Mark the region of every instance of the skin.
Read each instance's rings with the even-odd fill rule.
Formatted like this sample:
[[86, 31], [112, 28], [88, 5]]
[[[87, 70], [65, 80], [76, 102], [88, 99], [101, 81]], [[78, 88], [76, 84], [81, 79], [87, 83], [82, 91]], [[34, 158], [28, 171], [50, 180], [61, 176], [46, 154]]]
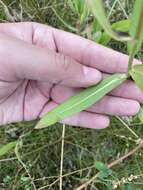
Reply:
[[[127, 71], [128, 56], [102, 46], [93, 42], [80, 37], [73, 34], [58, 30], [48, 26], [36, 23], [12, 23], [10, 24], [0, 24], [0, 105], [0, 125], [13, 122], [33, 120], [42, 116], [57, 105], [78, 92], [83, 88], [96, 84], [109, 74]], [[135, 84], [131, 81], [127, 81], [90, 108], [61, 122], [64, 123], [76, 126], [101, 129], [107, 127], [109, 124], [109, 115], [129, 116], [137, 114], [140, 107], [139, 103], [143, 101], [143, 94]], [[135, 60], [135, 64], [140, 64], [139, 60]]]

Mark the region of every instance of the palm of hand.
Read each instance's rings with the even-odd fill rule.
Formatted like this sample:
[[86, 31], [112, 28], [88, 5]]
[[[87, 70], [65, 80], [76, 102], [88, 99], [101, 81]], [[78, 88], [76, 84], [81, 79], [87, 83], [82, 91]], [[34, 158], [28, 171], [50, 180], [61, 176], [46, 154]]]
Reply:
[[[1, 119], [3, 123], [19, 121], [25, 120], [29, 120], [37, 118], [40, 116], [44, 108], [47, 106], [51, 99], [50, 94], [51, 89], [52, 91], [52, 85], [44, 83], [38, 83], [37, 81], [23, 80], [21, 81], [14, 82], [6, 81], [1, 81], [0, 83], [0, 87], [1, 89], [5, 89], [5, 94], [0, 95], [0, 104], [2, 112], [1, 113]], [[45, 87], [44, 87], [46, 84], [46, 90]]]
[[[29, 120], [37, 118], [41, 115], [44, 109], [48, 110], [52, 108], [55, 104], [52, 101], [51, 91], [52, 91], [55, 85], [50, 82], [42, 82], [38, 81], [26, 80], [27, 79], [13, 81], [13, 77], [10, 77], [7, 81], [7, 75], [1, 73], [0, 76], [0, 111], [1, 109], [0, 115], [0, 119], [3, 123], [16, 122], [16, 121]], [[11, 27], [12, 30], [11, 35], [19, 39], [21, 39], [29, 43], [32, 43], [32, 28], [31, 26], [28, 22], [27, 25], [24, 24], [19, 27], [14, 27], [16, 26]], [[38, 35], [44, 35], [44, 31], [43, 29], [43, 33], [37, 34], [35, 33], [36, 44], [33, 44], [40, 47], [44, 47], [51, 49], [55, 52], [54, 44], [49, 44], [49, 48], [46, 42], [46, 44], [45, 45], [43, 40]], [[49, 39], [50, 42], [54, 39]], [[8, 29], [5, 33], [7, 34]], [[42, 30], [38, 31], [42, 32]], [[25, 29], [26, 26], [26, 31]]]

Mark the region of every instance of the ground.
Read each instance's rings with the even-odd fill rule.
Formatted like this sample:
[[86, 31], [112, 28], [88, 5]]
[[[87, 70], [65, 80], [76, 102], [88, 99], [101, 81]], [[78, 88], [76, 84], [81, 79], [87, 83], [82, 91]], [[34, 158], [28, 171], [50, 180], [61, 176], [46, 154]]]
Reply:
[[[139, 139], [143, 139], [143, 124], [141, 124], [137, 117], [133, 118], [120, 118], [114, 117], [109, 128], [100, 131], [96, 130], [76, 128], [71, 126], [66, 126], [65, 128], [62, 171], [63, 179], [62, 190], [73, 190], [85, 183], [98, 173], [97, 160], [107, 165], [112, 163], [111, 171], [107, 171], [111, 174], [105, 176], [98, 176], [88, 185], [87, 189], [92, 190], [110, 190], [115, 188], [119, 190], [143, 190], [143, 151], [141, 148]], [[46, 189], [55, 190], [60, 189], [61, 180], [60, 179], [61, 151], [63, 139], [62, 138], [63, 126], [58, 124], [43, 130], [37, 131], [33, 130], [37, 121], [32, 121], [32, 122], [13, 124], [0, 127], [0, 147], [6, 143], [18, 140], [17, 148], [6, 155], [0, 158], [0, 190], [39, 190]], [[4, 0], [0, 2], [0, 18], [1, 22], [34, 21], [47, 24], [69, 31], [76, 29], [76, 33], [82, 35], [87, 26], [87, 22], [80, 23], [79, 19], [80, 15], [70, 4], [74, 0]], [[105, 4], [112, 23], [113, 22], [129, 17], [134, 0], [105, 0]], [[124, 44], [112, 41], [107, 45], [122, 52], [126, 52], [126, 47]], [[114, 162], [114, 161], [125, 155], [127, 158], [120, 162]], [[138, 55], [141, 59], [142, 52]], [[135, 150], [137, 146], [138, 151]]]

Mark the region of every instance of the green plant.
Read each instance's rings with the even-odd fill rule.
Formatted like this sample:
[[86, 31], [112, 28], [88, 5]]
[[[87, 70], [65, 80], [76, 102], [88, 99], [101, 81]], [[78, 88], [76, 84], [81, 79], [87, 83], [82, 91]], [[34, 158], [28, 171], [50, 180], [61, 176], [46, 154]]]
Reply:
[[81, 24], [83, 24], [85, 22], [86, 18], [88, 15], [88, 11], [87, 7], [85, 3], [85, 0], [68, 0], [68, 2], [73, 11], [76, 12], [79, 18], [80, 25]]
[[107, 35], [114, 39], [119, 41], [123, 41], [127, 42], [128, 46], [129, 53], [128, 72], [125, 74], [116, 74], [104, 80], [96, 86], [88, 88], [79, 94], [71, 98], [56, 108], [51, 111], [45, 116], [41, 119], [41, 121], [37, 124], [36, 129], [43, 128], [44, 128], [57, 122], [65, 118], [83, 110], [87, 108], [98, 101], [104, 96], [116, 87], [118, 86], [125, 81], [128, 77], [132, 77], [132, 78], [141, 89], [143, 90], [143, 65], [137, 66], [132, 66], [133, 64], [133, 60], [136, 54], [139, 50], [142, 44], [143, 40], [143, 24], [142, 20], [143, 16], [143, 0], [136, 0], [135, 3], [133, 12], [132, 17], [130, 23], [129, 31], [129, 35], [121, 35], [120, 33], [113, 29], [106, 17], [105, 11], [103, 7], [102, 0], [87, 0], [86, 3], [98, 22], [105, 31]]
[[13, 149], [14, 149], [15, 145], [16, 147], [17, 141], [13, 141], [15, 142], [6, 143], [8, 144], [2, 146], [1, 148], [0, 146], [0, 157], [3, 156], [8, 153]]

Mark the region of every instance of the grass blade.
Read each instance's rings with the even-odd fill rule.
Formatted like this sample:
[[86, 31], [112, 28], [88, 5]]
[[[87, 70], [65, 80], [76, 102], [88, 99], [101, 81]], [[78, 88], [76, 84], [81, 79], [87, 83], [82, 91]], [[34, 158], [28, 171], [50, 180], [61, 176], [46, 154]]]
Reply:
[[9, 152], [13, 149], [15, 148], [17, 142], [15, 141], [13, 142], [11, 142], [5, 145], [0, 148], [0, 156], [3, 156]]
[[129, 73], [130, 73], [131, 76], [136, 83], [143, 92], [143, 64], [139, 65], [137, 65], [133, 66]]
[[126, 80], [126, 74], [115, 74], [103, 80], [102, 82], [95, 86], [90, 87], [78, 94], [70, 98], [66, 101], [51, 111], [41, 119], [41, 121], [37, 124], [36, 129], [44, 128], [53, 124], [65, 118], [82, 111], [89, 107], [93, 104], [100, 100], [103, 97], [112, 90], [118, 86]]
[[78, 15], [80, 19], [80, 24], [83, 24], [85, 20], [88, 15], [88, 9], [85, 3], [85, 0], [68, 0], [68, 3], [73, 11], [77, 14], [78, 14]]
[[128, 36], [126, 36], [120, 35], [113, 30], [112, 29], [112, 28], [109, 22], [105, 13], [105, 12], [102, 0], [86, 0], [86, 2], [89, 8], [93, 14], [96, 18], [99, 23], [103, 28], [107, 34], [116, 40], [121, 41], [128, 41], [132, 39]]

